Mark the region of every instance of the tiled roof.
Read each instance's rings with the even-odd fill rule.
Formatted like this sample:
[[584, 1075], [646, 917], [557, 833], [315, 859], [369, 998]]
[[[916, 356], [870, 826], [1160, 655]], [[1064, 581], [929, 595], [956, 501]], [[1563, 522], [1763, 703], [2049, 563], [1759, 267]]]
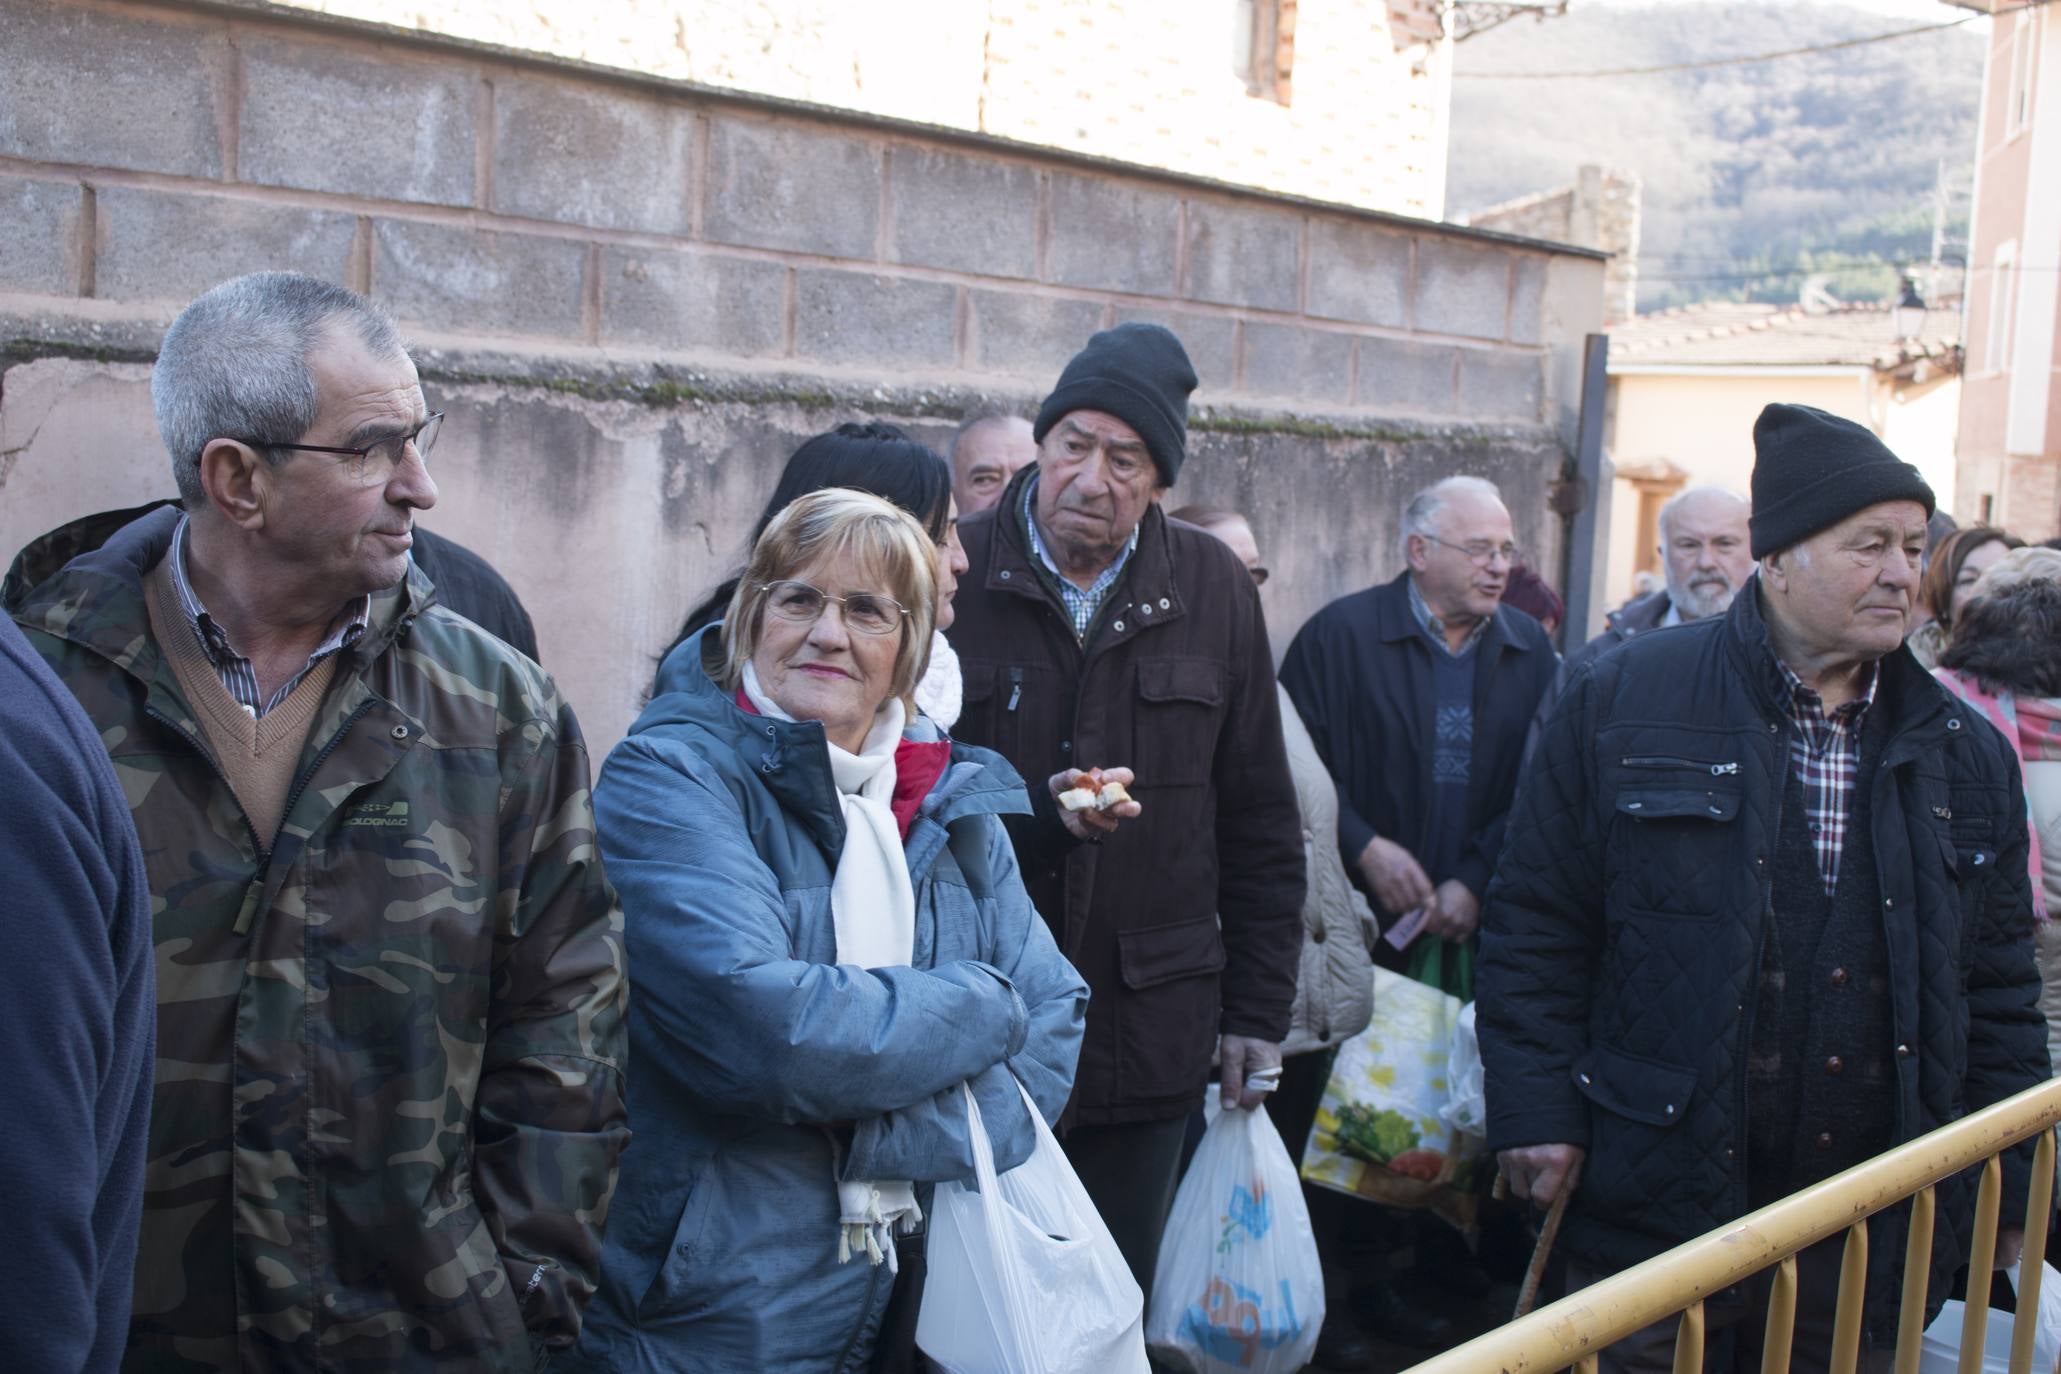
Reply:
[[1890, 305], [1876, 303], [1841, 306], [1828, 312], [1811, 313], [1798, 306], [1757, 303], [1709, 302], [1637, 317], [1609, 328], [1611, 365], [1750, 366], [1846, 365], [1889, 370], [1919, 359], [1931, 359], [1950, 367], [1958, 366], [1960, 315], [1958, 301], [1929, 308], [1919, 339], [1898, 341]]

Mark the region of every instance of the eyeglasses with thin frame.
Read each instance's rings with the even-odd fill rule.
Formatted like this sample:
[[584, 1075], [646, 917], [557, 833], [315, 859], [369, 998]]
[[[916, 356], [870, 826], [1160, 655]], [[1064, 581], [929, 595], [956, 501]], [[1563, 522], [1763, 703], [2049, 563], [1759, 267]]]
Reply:
[[353, 447], [247, 441], [252, 448], [312, 452], [351, 457], [357, 461], [352, 465], [353, 474], [368, 486], [383, 483], [405, 462], [407, 447], [412, 442], [418, 457], [426, 466], [446, 412], [432, 412], [412, 430], [382, 438], [369, 445]]
[[756, 589], [764, 596], [767, 612], [776, 618], [797, 625], [812, 625], [822, 616], [828, 603], [838, 603], [845, 626], [854, 632], [876, 636], [894, 633], [909, 610], [893, 598], [878, 593], [858, 592], [842, 597], [832, 596], [808, 583], [793, 579], [758, 584]]
[[1513, 543], [1506, 542], [1500, 545], [1489, 545], [1484, 542], [1476, 541], [1465, 544], [1455, 544], [1428, 534], [1420, 534], [1430, 542], [1460, 552], [1476, 567], [1486, 568], [1500, 555], [1506, 566], [1514, 566], [1521, 558], [1521, 550]]

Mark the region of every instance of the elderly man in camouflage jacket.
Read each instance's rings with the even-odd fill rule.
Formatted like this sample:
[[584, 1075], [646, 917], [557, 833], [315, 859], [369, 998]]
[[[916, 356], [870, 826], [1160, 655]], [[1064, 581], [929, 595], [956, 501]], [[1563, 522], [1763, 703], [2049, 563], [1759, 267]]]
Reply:
[[304, 277], [267, 273], [226, 283], [193, 302], [168, 331], [152, 383], [182, 500], [125, 521], [85, 521], [36, 542], [9, 571], [4, 604], [89, 714], [111, 753], [143, 840], [154, 913], [159, 999], [157, 1066], [129, 1370], [530, 1371], [577, 1336], [627, 1129], [623, 1085], [625, 979], [621, 917], [594, 846], [587, 754], [573, 714], [537, 665], [436, 604], [434, 587], [409, 561], [413, 516], [436, 499], [425, 463], [437, 426], [391, 323], [351, 292]]

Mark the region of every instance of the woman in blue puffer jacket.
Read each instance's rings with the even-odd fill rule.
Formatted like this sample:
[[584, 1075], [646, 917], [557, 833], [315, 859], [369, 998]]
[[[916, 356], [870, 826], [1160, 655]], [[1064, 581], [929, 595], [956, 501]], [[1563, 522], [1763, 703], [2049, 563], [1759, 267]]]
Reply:
[[937, 588], [932, 543], [911, 517], [871, 495], [833, 488], [798, 499], [762, 535], [722, 621], [678, 645], [663, 662], [654, 699], [604, 766], [594, 792], [600, 844], [624, 911], [630, 966], [632, 1140], [609, 1216], [600, 1287], [568, 1368], [599, 1371], [869, 1371], [891, 1298], [904, 1341], [930, 1185], [974, 1172], [960, 1083], [970, 1081], [1001, 1169], [1027, 1158], [1035, 1136], [1019, 1082], [1050, 1122], [1069, 1097], [1088, 993], [1026, 897], [1000, 816], [1029, 811], [1020, 778], [994, 753], [953, 743], [907, 704], [930, 646]]

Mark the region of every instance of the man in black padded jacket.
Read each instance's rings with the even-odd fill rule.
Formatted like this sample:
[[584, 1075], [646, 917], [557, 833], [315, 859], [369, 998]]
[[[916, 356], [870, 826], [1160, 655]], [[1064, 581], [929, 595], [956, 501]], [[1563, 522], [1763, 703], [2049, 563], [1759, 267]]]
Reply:
[[[1547, 723], [1519, 794], [1487, 905], [1477, 989], [1490, 1138], [1517, 1195], [1542, 1206], [1572, 1188], [1562, 1243], [1573, 1286], [1616, 1272], [2044, 1079], [2049, 1073], [2032, 948], [2026, 809], [2016, 762], [1998, 735], [1928, 676], [1904, 647], [1933, 496], [1921, 477], [1861, 426], [1803, 406], [1769, 405], [1756, 424], [1751, 538], [1758, 569], [1724, 615], [1645, 634], [1578, 671]], [[1908, 1207], [1871, 1217], [1864, 1331], [1869, 1367], [1886, 1367], [1897, 1329]], [[1794, 1368], [1823, 1369], [1828, 1358], [1842, 1242], [1837, 1236], [1800, 1257]], [[1972, 1234], [1973, 1174], [1941, 1183], [1927, 1309], [1936, 1311]], [[1757, 1369], [1770, 1274], [1710, 1300], [1706, 1319]], [[1639, 1332], [1605, 1352], [1606, 1370], [1670, 1368], [1673, 1322]], [[2001, 1264], [2015, 1257], [2028, 1189], [2030, 1143], [2006, 1156]]]

